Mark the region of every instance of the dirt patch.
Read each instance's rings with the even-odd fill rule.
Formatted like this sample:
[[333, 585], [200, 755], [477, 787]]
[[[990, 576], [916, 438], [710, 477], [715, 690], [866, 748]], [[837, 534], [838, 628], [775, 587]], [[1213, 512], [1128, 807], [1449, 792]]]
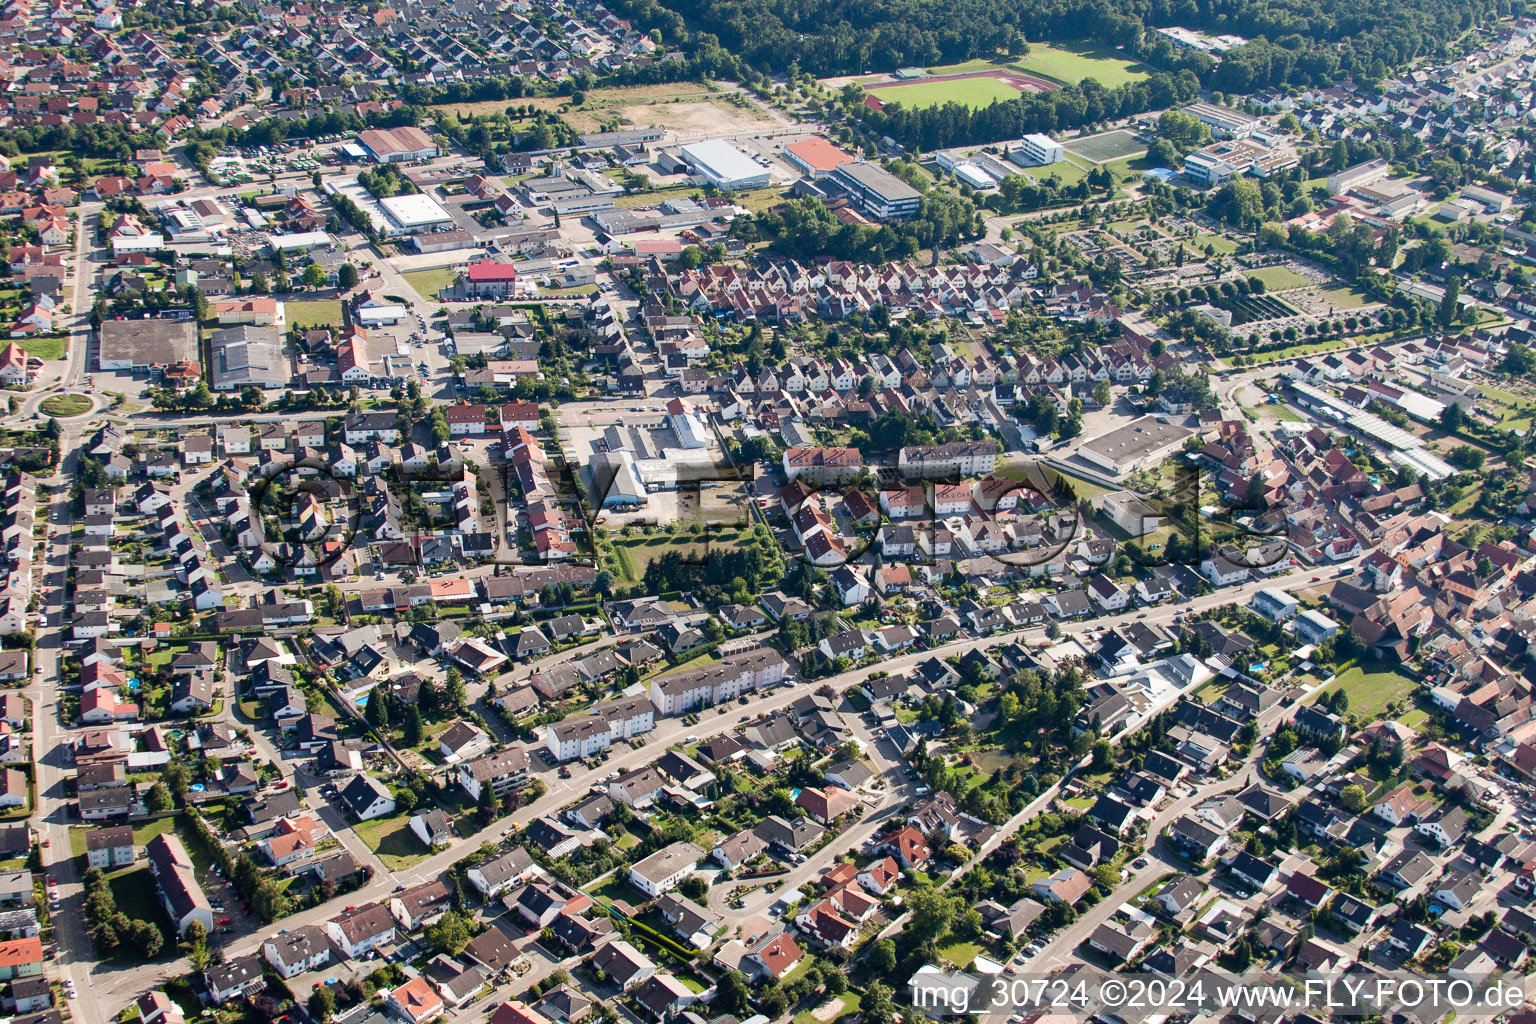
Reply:
[[818, 1021], [827, 1022], [834, 1020], [841, 1012], [845, 1004], [843, 997], [839, 997], [825, 1003], [811, 1011], [812, 1018]]
[[730, 99], [734, 96], [697, 83], [677, 83], [594, 90], [588, 92], [582, 107], [572, 107], [569, 97], [538, 97], [501, 101], [442, 104], [435, 108], [461, 114], [479, 114], [504, 111], [508, 106], [527, 107], [558, 113], [576, 132], [592, 132], [615, 126], [622, 128], [660, 126], [682, 133], [699, 132], [723, 134], [750, 130], [761, 125], [768, 119], [752, 106], [736, 106]]

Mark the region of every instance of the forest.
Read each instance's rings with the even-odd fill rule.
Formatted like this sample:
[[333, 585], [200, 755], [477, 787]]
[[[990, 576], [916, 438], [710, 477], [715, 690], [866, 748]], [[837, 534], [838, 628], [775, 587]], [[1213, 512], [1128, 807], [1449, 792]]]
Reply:
[[[1438, 0], [1237, 0], [1131, 0], [1112, 6], [1090, 0], [809, 0], [790, 5], [764, 0], [746, 0], [728, 5], [696, 0], [624, 0], [617, 6], [648, 27], [676, 30], [680, 21], [702, 35], [695, 41], [719, 45], [763, 71], [782, 72], [797, 63], [800, 70], [821, 76], [883, 72], [903, 66], [928, 66], [1002, 54], [1022, 55], [1027, 37], [1065, 43], [1081, 39], [1124, 48], [1133, 56], [1174, 72], [1187, 68], [1209, 79], [1208, 86], [1234, 90], [1283, 84], [1330, 83], [1338, 79], [1379, 80], [1391, 68], [1432, 51], [1496, 13], [1523, 13], [1523, 3]], [[1258, 41], [1230, 52], [1218, 66], [1203, 54], [1179, 51], [1146, 29], [1173, 25], [1244, 36]]]
[[[1145, 79], [1109, 90], [1091, 79], [1051, 92], [1030, 94], [977, 110], [954, 104], [920, 110], [856, 110], [872, 132], [921, 149], [992, 142], [1028, 133], [1066, 130], [1185, 102], [1204, 88], [1235, 92], [1290, 86], [1332, 85], [1344, 79], [1375, 87], [1393, 70], [1418, 57], [1436, 54], [1466, 30], [1499, 16], [1524, 14], [1524, 0], [1363, 0], [1358, 4], [1333, 0], [1130, 0], [1113, 8], [1093, 0], [808, 0], [791, 5], [762, 0], [719, 5], [701, 0], [618, 0], [616, 8], [643, 28], [660, 30], [668, 41], [683, 42], [696, 69], [747, 81], [761, 73], [826, 76], [887, 72], [903, 66], [931, 66], [1002, 55], [1017, 58], [1027, 54], [1027, 39], [1116, 47], [1159, 71]], [[1230, 50], [1219, 63], [1202, 53], [1178, 48], [1151, 29], [1175, 25], [1250, 38], [1249, 44]]]

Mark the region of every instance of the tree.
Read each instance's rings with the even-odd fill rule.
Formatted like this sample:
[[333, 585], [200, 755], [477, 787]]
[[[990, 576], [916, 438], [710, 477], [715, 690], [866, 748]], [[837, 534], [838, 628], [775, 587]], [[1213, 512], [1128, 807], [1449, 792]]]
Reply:
[[199, 921], [193, 921], [188, 924], [179, 948], [187, 956], [194, 971], [201, 972], [213, 961], [207, 946], [205, 927]]
[[389, 715], [386, 701], [381, 693], [376, 691], [369, 695], [370, 698], [365, 706], [365, 718], [367, 722], [382, 734], [389, 728]]
[[357, 286], [359, 278], [358, 272], [355, 266], [349, 262], [342, 264], [338, 269], [338, 286], [341, 291], [349, 291]]
[[1443, 328], [1447, 328], [1454, 323], [1459, 312], [1460, 279], [1452, 275], [1447, 282], [1442, 300], [1437, 311], [1436, 322]]
[[881, 982], [873, 981], [866, 989], [860, 1005], [863, 1021], [867, 1024], [895, 1024], [897, 1013], [891, 997], [892, 990]]
[[499, 799], [490, 783], [481, 786], [481, 791], [478, 801], [478, 809], [481, 817], [482, 823], [488, 825], [497, 818], [499, 811]]
[[147, 920], [138, 919], [131, 922], [127, 937], [130, 942], [145, 959], [152, 959], [160, 954], [164, 943], [164, 936], [159, 927]]
[[606, 599], [612, 596], [614, 579], [612, 573], [607, 570], [599, 570], [594, 577], [593, 589], [601, 597]]
[[252, 909], [265, 921], [269, 922], [283, 916], [287, 911], [289, 901], [283, 887], [275, 878], [265, 877], [257, 885], [250, 899]]
[[311, 263], [305, 269], [301, 278], [302, 282], [309, 288], [318, 288], [326, 282], [326, 273], [317, 263]]
[[322, 986], [314, 990], [309, 998], [307, 1008], [310, 1018], [318, 1024], [328, 1024], [335, 1009], [335, 995], [329, 987]]
[[184, 799], [191, 781], [190, 771], [186, 765], [179, 761], [170, 761], [162, 771], [160, 781], [167, 785], [173, 794], [179, 801]]
[[740, 973], [736, 971], [727, 971], [722, 973], [716, 987], [716, 995], [711, 1007], [720, 1013], [743, 1017], [753, 1009], [753, 997]]
[[894, 941], [890, 939], [882, 939], [874, 944], [870, 949], [870, 966], [874, 974], [881, 977], [889, 976], [895, 969], [897, 964], [896, 950]]
[[1464, 422], [1464, 413], [1459, 405], [1453, 403], [1446, 405], [1439, 419], [1441, 428], [1448, 432], [1456, 432], [1461, 428]]
[[953, 897], [944, 891], [930, 887], [916, 889], [910, 897], [908, 903], [911, 916], [908, 930], [916, 943], [936, 942], [943, 938], [951, 929], [964, 903], [959, 897]]
[[707, 899], [709, 886], [707, 881], [699, 875], [691, 875], [680, 883], [678, 887], [680, 893], [684, 896], [697, 902], [703, 903]]
[[1361, 814], [1365, 809], [1367, 804], [1365, 791], [1362, 786], [1355, 784], [1344, 787], [1340, 794], [1340, 799], [1343, 806], [1353, 814]]
[[466, 706], [467, 696], [462, 676], [456, 667], [450, 665], [445, 675], [445, 689], [444, 694], [450, 708], [454, 710], [461, 710]]
[[403, 724], [403, 740], [406, 746], [415, 747], [421, 743], [423, 734], [423, 724], [419, 707], [413, 703], [407, 709]]
[[470, 941], [471, 937], [467, 920], [460, 912], [450, 910], [435, 923], [426, 929], [425, 938], [429, 947], [435, 951], [453, 956], [458, 955]]
[[147, 809], [152, 813], [157, 814], [171, 809], [174, 805], [174, 799], [168, 787], [162, 782], [156, 782], [146, 796], [145, 801]]

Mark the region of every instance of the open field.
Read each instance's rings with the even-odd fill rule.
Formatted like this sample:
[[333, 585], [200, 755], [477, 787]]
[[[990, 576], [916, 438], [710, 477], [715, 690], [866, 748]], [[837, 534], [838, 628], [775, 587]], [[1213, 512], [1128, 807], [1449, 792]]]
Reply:
[[1064, 148], [1075, 155], [1095, 163], [1106, 163], [1139, 155], [1146, 151], [1146, 147], [1138, 141], [1132, 133], [1125, 131], [1112, 131], [1090, 136], [1087, 136], [1064, 143]]
[[452, 285], [457, 275], [455, 271], [448, 267], [406, 272], [401, 275], [424, 301], [435, 302], [439, 291]]
[[344, 321], [340, 299], [289, 301], [285, 303], [286, 313], [289, 325], [302, 328], [325, 325], [339, 328], [343, 326]]
[[984, 76], [955, 79], [920, 81], [892, 86], [871, 88], [870, 92], [886, 103], [899, 103], [910, 109], [921, 109], [943, 105], [951, 102], [976, 109], [988, 106], [996, 102], [1017, 99], [1021, 95], [1021, 91], [995, 77]]
[[1266, 267], [1247, 275], [1263, 282], [1269, 291], [1277, 291], [1305, 286], [1311, 283], [1307, 278], [1285, 267]]
[[1349, 695], [1349, 712], [1366, 721], [1382, 718], [1390, 704], [1410, 697], [1416, 686], [1413, 680], [1390, 668], [1371, 662], [1364, 665], [1355, 665], [1340, 673], [1334, 683], [1319, 692], [1318, 697], [1331, 694], [1342, 689]]
[[31, 356], [47, 360], [63, 359], [68, 349], [68, 335], [56, 335], [30, 338], [19, 338], [15, 339], [16, 344]]
[[557, 112], [576, 132], [594, 132], [609, 127], [647, 127], [655, 125], [683, 132], [714, 132], [726, 134], [736, 131], [748, 131], [760, 126], [767, 119], [756, 107], [736, 105], [722, 92], [707, 84], [681, 82], [589, 90], [581, 107], [571, 107], [569, 97], [537, 97], [506, 101], [443, 104], [429, 109], [442, 109], [462, 115], [504, 111], [509, 106], [531, 106], [541, 110]]

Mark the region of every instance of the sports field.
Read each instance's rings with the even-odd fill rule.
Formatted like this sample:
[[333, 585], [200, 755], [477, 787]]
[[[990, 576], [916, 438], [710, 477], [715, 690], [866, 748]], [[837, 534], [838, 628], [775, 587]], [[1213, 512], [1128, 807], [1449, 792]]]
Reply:
[[1045, 43], [1031, 42], [1029, 46], [1029, 55], [1014, 64], [1019, 69], [1037, 72], [1073, 85], [1091, 77], [1108, 89], [1146, 78], [1149, 73], [1145, 67], [1108, 49], [1090, 47], [1082, 49], [1064, 48]]
[[1109, 88], [1146, 78], [1150, 72], [1146, 67], [1110, 49], [1089, 46], [1076, 47], [1037, 42], [1030, 42], [1027, 56], [1015, 61], [993, 61], [978, 59], [958, 64], [927, 69], [933, 74], [952, 74], [999, 68], [1042, 75], [1065, 84], [1076, 84], [1090, 77]]
[[1017, 99], [1021, 94], [1020, 90], [995, 77], [981, 75], [970, 77], [925, 80], [890, 86], [873, 86], [868, 90], [884, 103], [899, 103], [910, 109], [921, 109], [955, 103], [976, 109], [984, 108], [996, 102]]
[[1135, 135], [1126, 131], [1113, 131], [1071, 140], [1063, 144], [1065, 150], [1095, 163], [1105, 163], [1140, 155], [1146, 152], [1146, 147], [1136, 139]]

